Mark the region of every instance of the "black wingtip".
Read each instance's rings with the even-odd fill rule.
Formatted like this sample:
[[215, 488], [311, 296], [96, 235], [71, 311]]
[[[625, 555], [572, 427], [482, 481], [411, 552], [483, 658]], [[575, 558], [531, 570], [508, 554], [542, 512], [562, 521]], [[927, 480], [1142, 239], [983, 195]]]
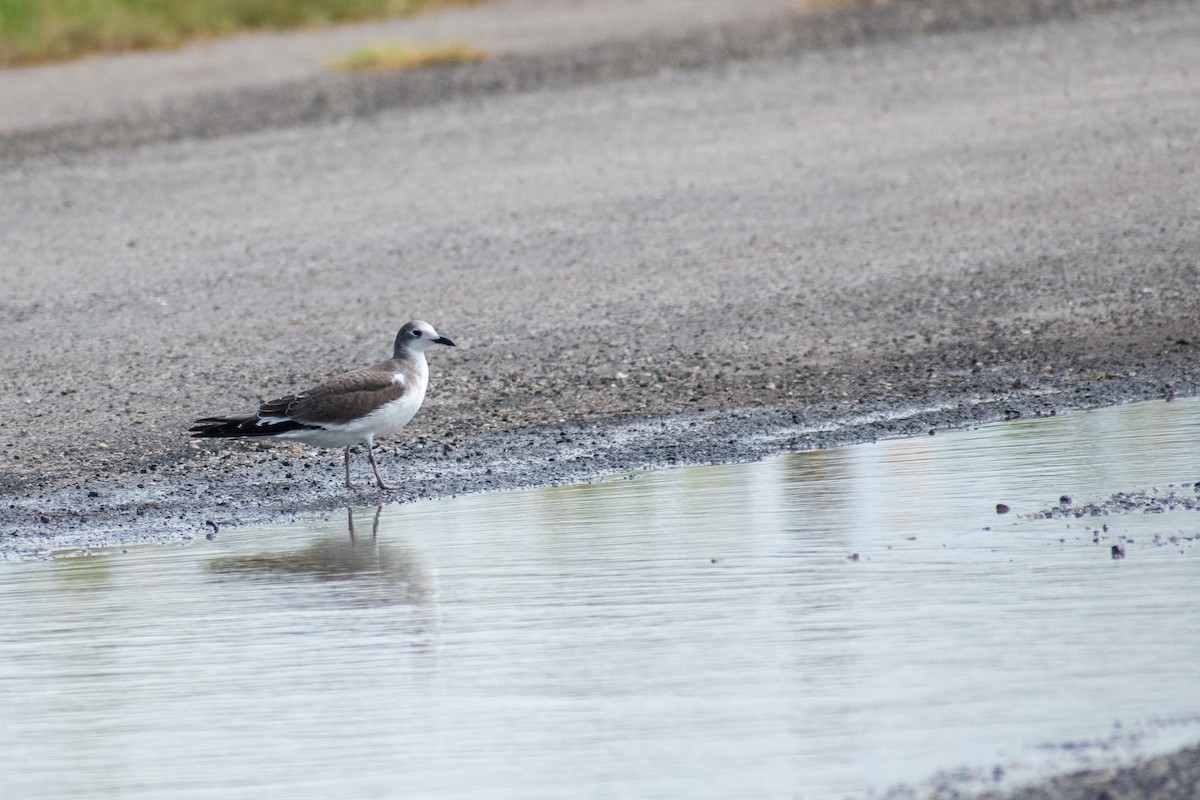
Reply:
[[271, 437], [291, 431], [302, 430], [312, 430], [316, 427], [287, 419], [262, 425], [259, 417], [252, 415], [247, 417], [203, 418], [195, 420], [187, 431], [192, 438], [240, 438]]
[[187, 431], [192, 438], [206, 438], [233, 437], [246, 435], [238, 429], [242, 420], [234, 420], [222, 418], [202, 418], [194, 421]]

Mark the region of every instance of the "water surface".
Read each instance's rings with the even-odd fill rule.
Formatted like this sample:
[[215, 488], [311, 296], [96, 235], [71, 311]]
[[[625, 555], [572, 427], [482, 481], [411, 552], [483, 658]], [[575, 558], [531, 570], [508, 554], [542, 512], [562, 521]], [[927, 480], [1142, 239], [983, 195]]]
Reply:
[[1067, 493], [1074, 505], [1137, 489], [1188, 494], [1200, 476], [1200, 401], [1148, 404], [784, 457], [748, 465], [684, 469], [617, 477], [601, 484], [483, 495], [354, 512], [322, 524], [232, 531], [183, 545], [138, 545], [53, 561], [0, 564], [0, 796], [13, 797], [793, 798], [858, 796], [963, 765], [1027, 778], [1064, 765], [1061, 746], [1112, 738], [1133, 754], [1200, 739], [1199, 715], [1200, 512], [1191, 511], [1035, 520]]

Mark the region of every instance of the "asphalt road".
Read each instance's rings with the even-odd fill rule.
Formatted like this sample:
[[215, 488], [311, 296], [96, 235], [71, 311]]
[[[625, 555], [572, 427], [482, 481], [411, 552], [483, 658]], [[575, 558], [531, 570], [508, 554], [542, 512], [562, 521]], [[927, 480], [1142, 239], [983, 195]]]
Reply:
[[[461, 346], [433, 354], [431, 395], [411, 429], [378, 449], [385, 474], [406, 484], [396, 499], [589, 478], [610, 470], [753, 457], [1007, 417], [1197, 392], [1200, 263], [1200, 5], [1192, 0], [1132, 3], [1129, 8], [1076, 14], [1088, 4], [1009, 3], [1016, 11], [1002, 23], [961, 19], [959, 3], [926, 3], [908, 16], [892, 13], [890, 33], [845, 16], [822, 42], [794, 35], [803, 22], [703, 28], [676, 37], [634, 31], [572, 61], [548, 44], [476, 72], [450, 69], [424, 81], [412, 101], [333, 104], [333, 110], [271, 121], [285, 94], [198, 95], [197, 107], [173, 128], [171, 108], [0, 135], [0, 547], [7, 556], [131, 539], [201, 535], [210, 521], [223, 526], [308, 515], [375, 498], [341, 488], [337, 453], [189, 443], [188, 420], [203, 414], [237, 411], [387, 354], [396, 329], [410, 317], [431, 321]], [[897, 18], [942, 33], [913, 37], [893, 27]], [[336, 84], [344, 94], [379, 90], [378, 82]], [[124, 146], [105, 131], [138, 130]]]
[[[147, 517], [196, 531], [217, 512], [229, 524], [345, 503], [331, 454], [190, 445], [182, 433], [193, 416], [236, 410], [388, 354], [395, 328], [410, 317], [426, 318], [462, 346], [435, 354], [433, 390], [413, 430], [384, 447], [384, 462], [408, 478], [405, 497], [576, 477], [632, 464], [753, 457], [755, 441], [786, 447], [834, 444], [913, 429], [1195, 391], [1200, 117], [1200, 16], [1195, 2], [1165, 2], [1070, 19], [745, 60], [562, 88], [464, 96], [324, 124], [19, 160], [0, 171], [4, 296], [0, 303], [0, 439], [5, 547], [44, 548], [47, 533], [144, 528]], [[613, 424], [656, 422], [641, 442], [609, 434]], [[546, 463], [546, 439], [572, 438], [571, 458]], [[884, 411], [901, 421], [863, 425], [863, 411]]]

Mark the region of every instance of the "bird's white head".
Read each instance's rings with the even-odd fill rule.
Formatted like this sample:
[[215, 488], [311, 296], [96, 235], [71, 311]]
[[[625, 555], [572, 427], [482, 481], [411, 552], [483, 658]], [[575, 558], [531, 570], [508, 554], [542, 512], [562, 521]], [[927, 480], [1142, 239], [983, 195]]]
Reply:
[[395, 340], [394, 357], [400, 357], [404, 352], [422, 353], [432, 344], [455, 346], [454, 342], [448, 338], [440, 335], [429, 323], [423, 321], [415, 320], [404, 325], [399, 331]]

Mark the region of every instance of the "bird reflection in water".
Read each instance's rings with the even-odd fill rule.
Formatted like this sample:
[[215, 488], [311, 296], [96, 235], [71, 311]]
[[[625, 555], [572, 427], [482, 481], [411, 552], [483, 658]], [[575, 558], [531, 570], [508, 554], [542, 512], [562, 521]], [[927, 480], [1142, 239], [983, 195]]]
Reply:
[[432, 576], [415, 551], [395, 544], [380, 543], [378, 536], [382, 505], [375, 512], [369, 538], [356, 529], [353, 509], [347, 508], [347, 534], [318, 538], [299, 550], [251, 555], [239, 555], [215, 559], [207, 564], [208, 571], [222, 577], [279, 580], [307, 580], [332, 583], [347, 591], [336, 593], [340, 597], [355, 604], [380, 605], [397, 603], [424, 606], [435, 602]]

